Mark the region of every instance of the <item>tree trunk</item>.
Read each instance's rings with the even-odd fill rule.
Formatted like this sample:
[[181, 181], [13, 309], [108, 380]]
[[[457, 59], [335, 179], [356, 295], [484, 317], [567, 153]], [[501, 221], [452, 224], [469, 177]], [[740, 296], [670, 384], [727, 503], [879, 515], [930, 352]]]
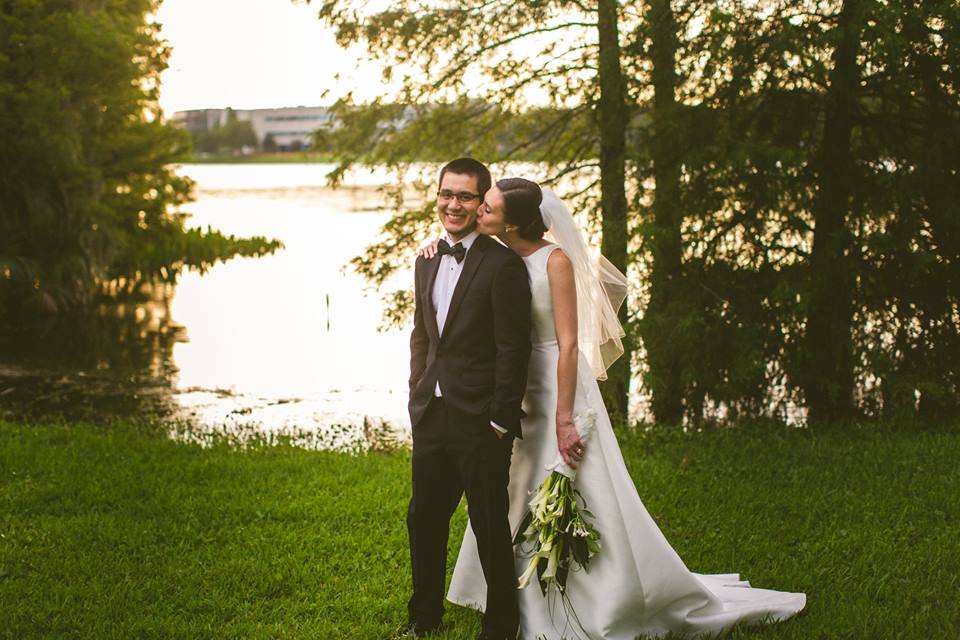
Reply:
[[[625, 140], [627, 119], [624, 84], [620, 64], [617, 6], [616, 0], [598, 0], [599, 57], [598, 74], [600, 89], [598, 116], [600, 143], [602, 235], [602, 252], [617, 268], [626, 273], [628, 261], [627, 245], [629, 236], [627, 224], [625, 186]], [[626, 422], [628, 415], [631, 347], [628, 335], [624, 341], [625, 354], [608, 369], [608, 380], [601, 386], [607, 408], [614, 424]], [[627, 326], [627, 303], [620, 308], [620, 322]]]
[[[951, 114], [955, 118], [958, 109], [957, 104], [945, 91], [940, 81], [942, 71], [933, 51], [924, 9], [935, 15], [942, 10], [942, 2], [930, 0], [914, 0], [906, 17], [904, 31], [911, 41], [921, 44], [915, 48], [915, 59], [912, 67], [922, 89], [925, 121], [923, 146], [925, 151], [917, 168], [927, 209], [925, 216], [929, 222], [933, 235], [941, 246], [956, 246], [956, 242], [943, 242], [952, 235], [944, 221], [951, 219], [956, 220], [957, 202], [956, 178], [952, 174], [950, 161], [956, 156], [955, 137], [947, 133], [956, 126], [951, 123]], [[949, 382], [942, 394], [935, 394], [928, 390], [921, 391], [918, 406], [920, 416], [929, 420], [942, 419], [957, 411], [958, 403], [955, 394], [949, 392]], [[923, 330], [934, 344], [941, 342], [931, 333], [937, 317], [949, 317], [949, 294], [944, 291], [944, 305], [938, 309], [928, 307]], [[941, 379], [929, 379], [932, 373], [928, 368], [923, 374], [937, 387], [946, 382]], [[958, 226], [953, 223], [954, 234]]]
[[847, 224], [855, 176], [851, 145], [858, 87], [860, 79], [857, 59], [864, 6], [862, 0], [845, 0], [838, 18], [838, 42], [833, 55], [833, 66], [826, 98], [826, 117], [816, 166], [818, 174], [818, 190], [813, 204], [814, 238], [809, 268], [809, 298], [805, 347], [807, 362], [803, 383], [811, 423], [848, 420], [853, 414], [853, 352], [851, 330], [853, 311], [853, 288], [852, 239]]
[[680, 200], [681, 157], [677, 138], [676, 57], [678, 46], [677, 27], [670, 0], [650, 0], [648, 13], [650, 22], [652, 75], [654, 98], [652, 113], [653, 135], [651, 150], [655, 188], [653, 203], [653, 222], [648, 239], [652, 254], [652, 264], [650, 276], [650, 299], [644, 315], [643, 338], [647, 353], [654, 419], [660, 423], [679, 424], [683, 416], [680, 342], [671, 334], [676, 331], [677, 290], [681, 277], [681, 225], [683, 217]]

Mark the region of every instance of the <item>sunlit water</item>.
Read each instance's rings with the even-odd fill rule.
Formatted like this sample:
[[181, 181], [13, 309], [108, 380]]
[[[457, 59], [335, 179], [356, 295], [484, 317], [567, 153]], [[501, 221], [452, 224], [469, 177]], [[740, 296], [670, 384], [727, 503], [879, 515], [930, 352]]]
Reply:
[[[365, 281], [343, 266], [374, 239], [387, 214], [379, 210], [381, 199], [374, 188], [334, 191], [324, 186], [328, 165], [306, 164], [302, 165], [188, 165], [181, 170], [197, 182], [197, 201], [191, 205], [191, 224], [241, 236], [261, 235], [283, 241], [284, 249], [267, 257], [236, 259], [217, 265], [205, 274], [187, 273], [182, 277], [171, 305], [172, 317], [186, 328], [187, 341], [175, 344], [172, 358], [178, 370], [175, 400], [204, 424], [254, 423], [267, 431], [280, 429], [317, 430], [335, 425], [361, 425], [365, 419], [405, 427], [406, 379], [409, 363], [407, 331], [378, 332], [382, 309], [378, 295], [365, 295]], [[372, 184], [378, 177], [359, 174], [351, 182]]]
[[344, 266], [374, 240], [387, 216], [377, 188], [387, 177], [363, 172], [349, 176], [344, 187], [334, 190], [325, 184], [331, 165], [313, 164], [185, 165], [178, 170], [196, 181], [196, 201], [188, 205], [189, 225], [244, 237], [258, 235], [280, 240], [285, 248], [263, 258], [234, 258], [205, 272], [183, 272], [177, 285], [154, 291], [152, 303], [105, 305], [71, 317], [51, 317], [28, 327], [9, 328], [0, 334], [0, 412], [51, 413], [87, 420], [148, 414], [191, 425], [190, 434], [296, 435], [298, 443], [326, 447], [361, 447], [391, 431], [403, 439], [408, 429], [405, 407], [408, 366], [408, 330], [378, 332], [383, 310], [379, 296], [366, 293], [365, 281]]

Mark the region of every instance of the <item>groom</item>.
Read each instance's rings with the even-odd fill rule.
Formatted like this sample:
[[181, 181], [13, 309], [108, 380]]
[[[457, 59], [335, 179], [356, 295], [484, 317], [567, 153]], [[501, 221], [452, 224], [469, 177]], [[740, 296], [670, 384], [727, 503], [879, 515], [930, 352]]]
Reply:
[[440, 627], [443, 607], [449, 521], [464, 493], [488, 590], [481, 640], [515, 640], [518, 628], [517, 585], [508, 517], [508, 481], [513, 439], [520, 436], [521, 405], [530, 350], [530, 288], [523, 260], [490, 237], [476, 233], [477, 212], [492, 181], [488, 168], [472, 158], [461, 158], [448, 163], [441, 169], [435, 210], [446, 232], [435, 258], [416, 258], [414, 327], [411, 339], [411, 366], [409, 408], [412, 430], [412, 494], [407, 517], [413, 579], [413, 594], [408, 605], [407, 637], [424, 637]]

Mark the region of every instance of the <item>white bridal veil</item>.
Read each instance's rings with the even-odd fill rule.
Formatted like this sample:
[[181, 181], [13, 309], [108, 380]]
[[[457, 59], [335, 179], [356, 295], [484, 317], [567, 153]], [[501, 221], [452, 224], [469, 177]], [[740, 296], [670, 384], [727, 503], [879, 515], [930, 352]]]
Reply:
[[579, 348], [587, 359], [597, 379], [606, 380], [606, 371], [613, 362], [622, 355], [624, 350], [622, 342], [625, 333], [618, 319], [617, 312], [627, 295], [627, 278], [599, 252], [595, 259], [588, 248], [581, 232], [564, 202], [551, 189], [543, 189], [543, 198], [540, 209], [543, 220], [553, 241], [561, 247], [573, 265], [575, 277], [577, 297], [578, 339]]

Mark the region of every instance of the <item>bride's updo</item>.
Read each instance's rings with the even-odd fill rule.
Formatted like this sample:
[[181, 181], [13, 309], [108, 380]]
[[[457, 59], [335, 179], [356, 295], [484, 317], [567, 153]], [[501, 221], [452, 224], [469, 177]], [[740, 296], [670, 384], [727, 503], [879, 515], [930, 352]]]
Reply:
[[504, 221], [509, 224], [517, 225], [520, 237], [527, 240], [534, 241], [541, 239], [546, 230], [540, 210], [540, 206], [543, 197], [541, 188], [534, 182], [521, 178], [506, 178], [497, 181], [496, 185], [504, 199]]

